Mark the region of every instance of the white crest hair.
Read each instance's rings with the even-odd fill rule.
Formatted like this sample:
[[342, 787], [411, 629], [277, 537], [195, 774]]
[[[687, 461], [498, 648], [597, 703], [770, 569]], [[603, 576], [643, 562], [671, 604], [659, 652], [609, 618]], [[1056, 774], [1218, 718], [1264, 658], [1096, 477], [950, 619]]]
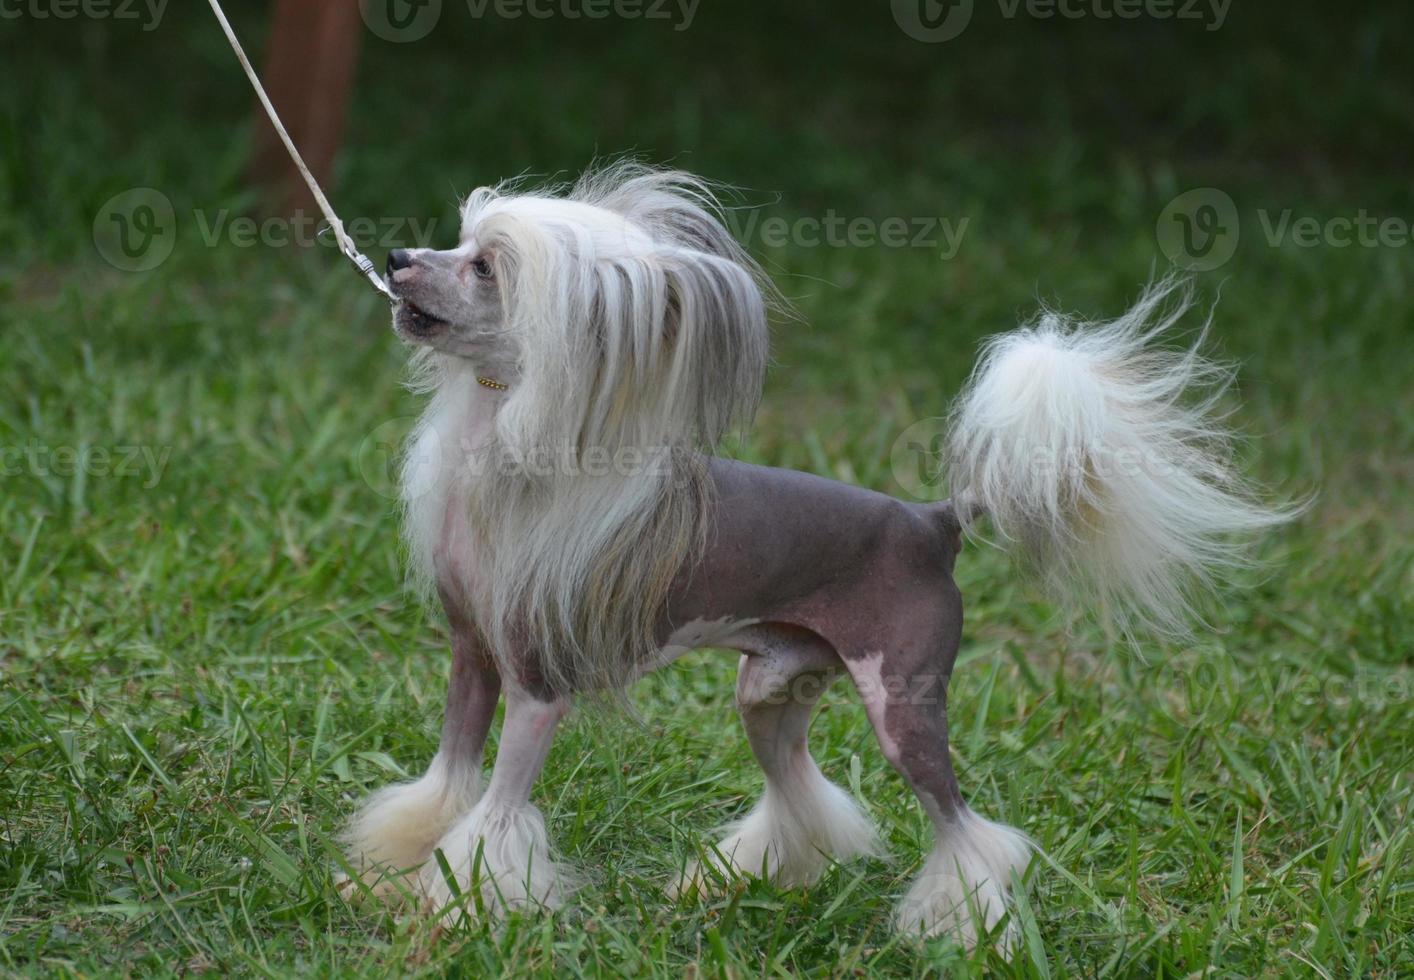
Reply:
[[952, 488], [964, 522], [985, 511], [1004, 540], [1018, 542], [1054, 594], [1094, 602], [1128, 632], [1131, 625], [1179, 636], [1187, 632], [1196, 591], [1246, 564], [1243, 537], [1290, 519], [1298, 510], [1265, 507], [1229, 464], [1231, 438], [1218, 405], [1233, 378], [1231, 369], [1208, 360], [1199, 352], [1208, 326], [1192, 348], [1174, 351], [1153, 344], [1191, 308], [1191, 289], [1169, 278], [1148, 287], [1131, 310], [1112, 322], [1076, 324], [1048, 311], [1038, 323], [991, 339], [953, 413], [950, 447]]
[[[507, 331], [519, 345], [519, 371], [497, 415], [482, 468], [466, 485], [466, 504], [474, 539], [471, 556], [482, 629], [497, 656], [537, 657], [543, 680], [559, 692], [619, 687], [656, 645], [654, 634], [672, 580], [703, 543], [706, 476], [699, 450], [712, 448], [735, 422], [748, 423], [759, 401], [769, 349], [768, 311], [780, 301], [766, 276], [726, 230], [712, 186], [691, 175], [622, 162], [589, 172], [565, 194], [507, 186], [477, 189], [463, 206], [463, 237], [493, 251], [507, 314]], [[437, 405], [454, 398], [447, 388], [474, 384], [472, 373], [439, 357], [425, 383], [438, 389], [422, 423], [426, 431]], [[409, 540], [424, 570], [431, 564], [428, 521], [409, 520]], [[549, 463], [537, 468], [503, 465], [508, 460]], [[590, 454], [607, 463], [584, 473]]]

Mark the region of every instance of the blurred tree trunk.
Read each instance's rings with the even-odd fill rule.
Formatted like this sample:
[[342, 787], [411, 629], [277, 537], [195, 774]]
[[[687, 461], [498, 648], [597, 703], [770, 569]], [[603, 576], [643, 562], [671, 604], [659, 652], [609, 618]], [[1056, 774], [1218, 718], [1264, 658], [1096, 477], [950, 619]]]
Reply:
[[[357, 0], [276, 0], [262, 78], [272, 102], [314, 176], [326, 190], [341, 141], [357, 58], [361, 21]], [[315, 203], [262, 109], [258, 107], [257, 138], [251, 166], [252, 181], [266, 190], [268, 206], [287, 216], [299, 211], [317, 215]]]

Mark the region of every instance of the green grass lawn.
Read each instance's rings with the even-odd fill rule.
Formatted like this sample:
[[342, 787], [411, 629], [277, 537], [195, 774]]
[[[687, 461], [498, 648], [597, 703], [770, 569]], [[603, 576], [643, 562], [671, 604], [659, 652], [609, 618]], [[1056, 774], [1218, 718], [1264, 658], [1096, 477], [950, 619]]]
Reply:
[[[1380, 976], [1414, 972], [1414, 543], [1413, 246], [1267, 243], [1262, 216], [1413, 218], [1406, 9], [1301, 18], [1319, 5], [1235, 6], [1220, 32], [1170, 22], [1047, 24], [986, 18], [943, 47], [911, 42], [881, 7], [704, 3], [688, 32], [643, 22], [473, 22], [451, 3], [444, 27], [416, 45], [367, 41], [335, 202], [350, 216], [437, 219], [436, 242], [452, 239], [455, 195], [507, 175], [576, 170], [598, 153], [636, 151], [744, 187], [743, 233], [803, 315], [780, 327], [763, 412], [739, 456], [897, 492], [890, 447], [911, 423], [944, 413], [984, 338], [1049, 302], [1088, 314], [1117, 314], [1167, 262], [1155, 239], [1156, 218], [1180, 190], [1217, 186], [1235, 199], [1243, 232], [1234, 257], [1196, 282], [1217, 307], [1212, 346], [1240, 364], [1242, 466], [1281, 497], [1317, 496], [1307, 515], [1259, 545], [1265, 567], [1211, 603], [1197, 643], [1132, 650], [1043, 604], [993, 548], [969, 546], [957, 568], [969, 615], [951, 697], [954, 761], [974, 808], [1025, 830], [1043, 846], [1018, 909], [1026, 940], [1014, 961], [891, 935], [890, 909], [917, 869], [930, 836], [924, 816], [880, 755], [854, 693], [838, 685], [819, 712], [811, 744], [827, 775], [854, 788], [882, 829], [890, 859], [840, 867], [804, 893], [749, 882], [720, 900], [674, 906], [662, 891], [684, 859], [754, 800], [762, 782], [732, 710], [733, 657], [700, 651], [634, 689], [639, 720], [581, 713], [565, 724], [535, 795], [556, 843], [589, 882], [564, 911], [491, 927], [437, 929], [339, 900], [335, 836], [364, 792], [423, 767], [434, 752], [449, 657], [442, 622], [404, 591], [388, 451], [417, 412], [383, 308], [329, 250], [207, 244], [202, 226], [251, 204], [240, 180], [251, 120], [248, 92], [201, 4], [170, 10], [159, 31], [110, 22], [5, 22], [3, 44], [13, 84], [0, 95], [0, 774], [0, 973], [333, 975], [394, 973], [655, 975]], [[177, 214], [176, 250], [153, 271], [125, 273], [102, 261], [90, 231], [106, 200], [134, 186], [160, 189]], [[772, 244], [749, 220], [826, 217], [967, 220], [959, 248]], [[253, 42], [261, 21], [231, 11]]]

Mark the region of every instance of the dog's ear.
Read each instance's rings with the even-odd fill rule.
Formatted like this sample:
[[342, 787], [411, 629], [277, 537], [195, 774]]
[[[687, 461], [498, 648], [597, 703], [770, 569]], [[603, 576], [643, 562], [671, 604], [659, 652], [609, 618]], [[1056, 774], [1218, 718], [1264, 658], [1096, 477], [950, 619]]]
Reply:
[[669, 298], [660, 324], [667, 353], [666, 388], [681, 400], [682, 422], [703, 445], [714, 446], [736, 420], [748, 424], [759, 400], [769, 354], [769, 329], [766, 303], [753, 271], [731, 258], [703, 250], [669, 258], [665, 272]]
[[621, 165], [585, 178], [566, 201], [536, 198], [533, 214], [521, 220], [508, 213], [480, 223], [478, 237], [498, 235], [508, 240], [504, 251], [514, 265], [511, 328], [522, 344], [521, 377], [498, 416], [498, 429], [507, 444], [653, 452], [690, 444], [712, 449], [734, 422], [748, 423], [758, 402], [769, 353], [768, 311], [778, 305], [770, 281], [724, 226], [707, 187], [689, 176]]
[[[612, 297], [601, 312], [635, 322], [635, 329], [618, 329], [617, 338], [636, 337], [635, 345], [617, 353], [632, 363], [640, 410], [662, 419], [666, 436], [675, 441], [688, 439], [711, 448], [735, 421], [749, 423], [757, 404], [769, 355], [769, 311], [786, 306], [763, 271], [733, 237], [723, 219], [725, 212], [711, 184], [686, 172], [655, 170], [630, 161], [621, 161], [584, 176], [572, 196], [619, 216], [624, 222], [623, 251], [632, 258], [605, 281], [605, 295], [629, 300], [616, 311]], [[611, 368], [604, 377], [611, 385], [625, 379]], [[606, 354], [613, 359], [613, 329], [608, 330]]]
[[594, 364], [580, 444], [652, 451], [689, 444], [712, 449], [736, 419], [748, 423], [758, 402], [769, 352], [769, 329], [765, 302], [751, 270], [729, 259], [697, 250], [667, 246], [599, 266], [587, 329]]

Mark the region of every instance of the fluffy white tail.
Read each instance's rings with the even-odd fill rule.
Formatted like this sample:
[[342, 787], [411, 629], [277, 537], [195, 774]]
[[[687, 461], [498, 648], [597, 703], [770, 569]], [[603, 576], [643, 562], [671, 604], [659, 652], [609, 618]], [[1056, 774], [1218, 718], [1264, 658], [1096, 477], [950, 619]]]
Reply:
[[950, 451], [953, 494], [964, 522], [986, 512], [1003, 538], [1018, 543], [1054, 593], [1098, 604], [1124, 627], [1138, 626], [1170, 634], [1187, 632], [1195, 592], [1245, 564], [1243, 537], [1289, 519], [1295, 511], [1267, 507], [1228, 465], [1229, 436], [1217, 404], [1232, 380], [1232, 370], [1203, 358], [1197, 344], [1183, 351], [1154, 346], [1154, 341], [1182, 317], [1191, 304], [1191, 292], [1168, 279], [1148, 288], [1131, 310], [1113, 322], [1075, 324], [1049, 312], [1036, 324], [991, 339], [954, 411]]

